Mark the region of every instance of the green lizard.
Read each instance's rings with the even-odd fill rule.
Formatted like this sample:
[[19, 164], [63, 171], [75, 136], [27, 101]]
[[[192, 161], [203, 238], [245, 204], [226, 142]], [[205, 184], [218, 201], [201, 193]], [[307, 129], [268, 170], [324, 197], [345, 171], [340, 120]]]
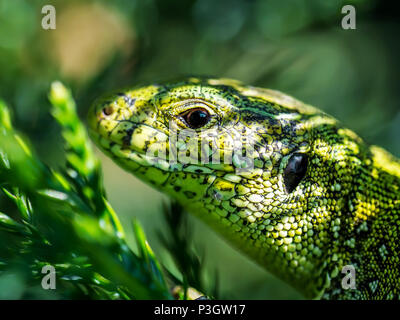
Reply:
[[341, 126], [337, 120], [317, 109], [276, 91], [246, 86], [234, 80], [189, 78], [184, 81], [124, 90], [98, 99], [90, 110], [89, 119], [90, 134], [98, 145], [121, 166], [141, 179], [176, 199], [189, 211], [204, 221], [236, 247], [309, 298], [344, 299], [398, 299], [400, 294], [400, 232], [400, 161], [381, 148], [367, 145], [353, 132]]

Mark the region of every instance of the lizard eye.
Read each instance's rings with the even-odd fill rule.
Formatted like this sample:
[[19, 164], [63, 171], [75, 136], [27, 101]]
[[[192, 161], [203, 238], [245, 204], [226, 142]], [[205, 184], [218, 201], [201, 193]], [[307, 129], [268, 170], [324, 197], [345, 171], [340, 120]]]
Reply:
[[306, 174], [308, 164], [308, 160], [307, 155], [299, 153], [294, 153], [290, 158], [285, 169], [283, 174], [284, 182], [287, 193], [291, 193], [297, 186]]
[[206, 125], [209, 121], [211, 117], [209, 113], [206, 109], [202, 108], [193, 108], [195, 109], [190, 109], [190, 110], [181, 115], [183, 119], [188, 126], [193, 129], [197, 129], [202, 127]]

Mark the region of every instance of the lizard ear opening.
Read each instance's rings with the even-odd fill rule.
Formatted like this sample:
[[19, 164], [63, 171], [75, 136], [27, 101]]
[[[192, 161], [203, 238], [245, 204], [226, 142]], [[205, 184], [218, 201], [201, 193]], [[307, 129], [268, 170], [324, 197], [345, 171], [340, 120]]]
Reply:
[[283, 175], [286, 192], [289, 193], [293, 192], [297, 186], [304, 177], [306, 173], [308, 164], [308, 158], [306, 154], [298, 153], [294, 153], [290, 158], [284, 171]]

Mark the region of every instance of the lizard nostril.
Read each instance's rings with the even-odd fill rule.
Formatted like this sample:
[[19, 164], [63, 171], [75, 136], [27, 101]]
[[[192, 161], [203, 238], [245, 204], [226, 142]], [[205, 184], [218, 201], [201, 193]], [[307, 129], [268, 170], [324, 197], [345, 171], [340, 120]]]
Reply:
[[102, 109], [103, 114], [107, 116], [111, 115], [114, 111], [114, 110], [112, 106], [108, 106]]

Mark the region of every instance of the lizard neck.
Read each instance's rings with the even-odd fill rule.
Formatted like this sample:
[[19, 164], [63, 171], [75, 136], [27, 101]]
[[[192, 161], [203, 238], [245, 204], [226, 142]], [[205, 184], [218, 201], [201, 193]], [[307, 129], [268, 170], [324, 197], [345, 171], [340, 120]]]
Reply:
[[[399, 162], [383, 150], [375, 147], [365, 147], [362, 152], [352, 157], [346, 158], [347, 165], [352, 164], [352, 174], [334, 176], [329, 188], [340, 182], [342, 187], [339, 197], [325, 203], [324, 198], [308, 203], [308, 212], [293, 214], [284, 221], [277, 205], [276, 215], [269, 213], [258, 219], [238, 225], [234, 223], [238, 218], [228, 212], [223, 200], [209, 197], [212, 205], [198, 209], [204, 201], [204, 196], [187, 203], [187, 209], [206, 223], [239, 249], [279, 278], [291, 285], [308, 298], [350, 299], [371, 298], [388, 298], [398, 295], [397, 291], [400, 286], [399, 280], [400, 226], [400, 167]], [[343, 273], [345, 266], [355, 269], [355, 288], [343, 286], [343, 282], [348, 273]], [[313, 213], [316, 218], [318, 211], [323, 220], [310, 220], [306, 219]], [[285, 230], [285, 221], [293, 226], [297, 225], [296, 229]], [[212, 187], [205, 183], [204, 193], [212, 191]], [[171, 195], [179, 198], [180, 193], [171, 189]], [[281, 224], [273, 224], [273, 218], [280, 218]], [[216, 177], [212, 186], [223, 182]], [[252, 207], [244, 207], [242, 212], [248, 212]], [[321, 167], [328, 168], [329, 166], [321, 161]], [[291, 241], [285, 242], [289, 236]]]
[[[398, 160], [382, 149], [374, 146], [370, 148], [371, 157], [363, 162], [353, 180], [353, 187], [348, 195], [348, 216], [345, 220], [344, 227], [341, 233], [342, 238], [338, 247], [343, 261], [342, 269], [345, 264], [354, 270], [353, 274], [343, 272], [342, 276], [333, 280], [330, 286], [325, 292], [324, 298], [351, 299], [389, 299], [398, 298], [400, 286], [399, 254], [400, 250], [400, 164]], [[354, 286], [348, 286], [352, 280]]]

